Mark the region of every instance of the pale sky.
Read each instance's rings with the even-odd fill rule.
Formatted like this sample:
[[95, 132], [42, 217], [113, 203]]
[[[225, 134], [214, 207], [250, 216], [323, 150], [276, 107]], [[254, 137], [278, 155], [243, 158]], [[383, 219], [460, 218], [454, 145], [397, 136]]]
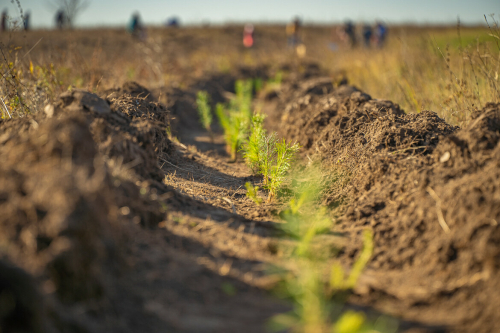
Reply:
[[[304, 1], [294, 0], [131, 0], [91, 0], [90, 5], [77, 19], [76, 25], [81, 27], [126, 25], [134, 11], [138, 11], [146, 24], [160, 24], [173, 15], [179, 17], [181, 24], [198, 24], [204, 22], [218, 24], [230, 22], [260, 22], [277, 23], [286, 22], [298, 15], [306, 23], [332, 23], [341, 22], [348, 18], [356, 21], [382, 19], [389, 23], [456, 23], [457, 17], [465, 24], [485, 23], [483, 15], [495, 14], [496, 19], [500, 19], [500, 0], [419, 0], [415, 1], [403, 0], [311, 0]], [[19, 0], [24, 11], [31, 11], [31, 22], [33, 27], [49, 27], [53, 26], [55, 8], [48, 4], [59, 0]], [[0, 10], [7, 9], [10, 16], [19, 16], [15, 0], [0, 0]]]

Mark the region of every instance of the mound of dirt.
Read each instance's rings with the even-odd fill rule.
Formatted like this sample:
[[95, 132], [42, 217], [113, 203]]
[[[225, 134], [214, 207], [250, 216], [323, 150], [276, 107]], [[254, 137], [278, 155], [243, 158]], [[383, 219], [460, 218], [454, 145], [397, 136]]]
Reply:
[[321, 77], [308, 80], [301, 84], [293, 83], [284, 88], [280, 98], [284, 101], [292, 101], [275, 108], [274, 120], [279, 118], [277, 129], [280, 135], [300, 143], [304, 149], [328, 155], [331, 160], [339, 160], [350, 151], [363, 150], [367, 156], [384, 150], [391, 152], [407, 148], [412, 148], [424, 146], [428, 149], [434, 146], [438, 140], [439, 135], [447, 135], [454, 131], [454, 127], [447, 124], [434, 113], [430, 112], [424, 112], [420, 114], [406, 115], [397, 105], [389, 101], [373, 99], [367, 94], [360, 91], [355, 87], [346, 85], [334, 88], [330, 77]]
[[42, 299], [38, 291], [35, 287], [35, 283], [31, 277], [24, 271], [5, 262], [0, 259], [0, 304], [1, 308], [0, 321], [0, 328], [5, 332], [28, 332], [39, 333], [44, 331], [43, 315], [44, 311]]
[[354, 200], [341, 224], [343, 230], [353, 230], [368, 226], [374, 229], [376, 246], [371, 266], [375, 271], [376, 280], [367, 281], [370, 291], [367, 295], [373, 303], [384, 303], [397, 313], [411, 319], [425, 319], [429, 322], [460, 327], [472, 332], [491, 332], [500, 330], [498, 311], [500, 304], [499, 282], [500, 278], [500, 176], [500, 105], [487, 105], [467, 127], [448, 136], [438, 143], [432, 154], [412, 159], [394, 161], [387, 158], [379, 158], [371, 162], [365, 178], [361, 181], [368, 190]]
[[0, 262], [2, 274], [0, 278], [0, 302], [6, 301], [0, 312], [0, 327], [8, 332], [97, 331], [92, 323], [87, 324], [79, 313], [96, 310], [96, 304], [113, 295], [112, 281], [126, 266], [124, 241], [129, 237], [126, 229], [127, 221], [153, 226], [165, 219], [165, 207], [142, 192], [143, 183], [163, 178], [157, 162], [158, 154], [170, 153], [170, 143], [160, 125], [160, 120], [169, 118], [165, 109], [153, 102], [126, 94], [114, 97], [108, 102], [91, 93], [77, 90], [63, 94], [55, 105], [46, 107], [45, 114], [1, 122], [0, 151], [0, 234]]
[[[117, 220], [117, 209], [110, 177], [103, 159], [99, 157], [85, 116], [70, 111], [56, 119], [31, 119], [30, 126], [21, 131], [10, 122], [1, 127], [4, 131], [0, 153], [3, 162], [0, 168], [0, 235], [2, 247], [2, 258], [11, 262], [35, 276], [44, 292], [50, 295], [54, 293], [57, 300], [64, 303], [82, 302], [103, 297], [107, 276], [121, 265], [120, 250], [122, 238]], [[22, 293], [14, 297], [22, 297]]]
[[[278, 102], [266, 109], [269, 116], [266, 124], [288, 140], [296, 141], [301, 144], [303, 154], [311, 155], [318, 154], [325, 160], [331, 163], [348, 178], [355, 179], [360, 172], [364, 173], [368, 162], [378, 155], [389, 156], [394, 159], [408, 158], [410, 155], [431, 153], [440, 138], [453, 133], [457, 128], [448, 124], [433, 112], [425, 111], [419, 114], [405, 114], [398, 105], [389, 101], [374, 99], [352, 86], [344, 85], [334, 88], [331, 77], [315, 77], [307, 80], [292, 81], [284, 85]], [[325, 196], [325, 203], [331, 203], [352, 196], [351, 192], [363, 192], [370, 188], [359, 188], [358, 182], [350, 182], [346, 188], [333, 187], [326, 190], [330, 193]], [[366, 182], [363, 186], [369, 186]]]
[[275, 129], [288, 139], [298, 141], [307, 155], [318, 154], [324, 162], [335, 170], [344, 169], [348, 185], [339, 191], [334, 187], [326, 195], [326, 202], [334, 202], [344, 195], [348, 200], [336, 229], [350, 236], [352, 242], [343, 249], [342, 256], [346, 263], [351, 263], [360, 249], [359, 235], [363, 229], [370, 228], [374, 231], [375, 251], [367, 272], [362, 279], [353, 300], [405, 318], [438, 327], [449, 327], [452, 331], [483, 332], [500, 331], [498, 311], [500, 304], [500, 225], [500, 105], [490, 104], [476, 114], [468, 127], [461, 130], [448, 124], [433, 112], [427, 111], [417, 114], [406, 114], [393, 102], [377, 100], [351, 86], [346, 85], [334, 88], [330, 78], [320, 78], [285, 83], [277, 101], [269, 108], [268, 126]]

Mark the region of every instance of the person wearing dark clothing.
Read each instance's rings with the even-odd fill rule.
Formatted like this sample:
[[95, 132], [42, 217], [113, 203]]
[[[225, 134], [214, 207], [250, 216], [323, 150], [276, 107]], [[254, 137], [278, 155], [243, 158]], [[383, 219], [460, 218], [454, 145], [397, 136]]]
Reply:
[[373, 33], [372, 28], [370, 25], [366, 24], [363, 27], [362, 34], [363, 36], [364, 46], [369, 49], [371, 40]]
[[25, 16], [24, 14], [23, 23], [23, 27], [25, 31], [28, 31], [30, 28], [30, 12], [26, 12]]
[[129, 24], [128, 29], [129, 33], [134, 37], [140, 39], [145, 39], [143, 26], [138, 12], [135, 12], [132, 16], [131, 20]]
[[384, 46], [387, 35], [387, 27], [381, 22], [377, 22], [375, 29], [375, 30], [377, 45], [378, 48], [382, 48]]
[[356, 36], [355, 27], [352, 21], [349, 20], [345, 22], [344, 27], [344, 32], [348, 39], [350, 45], [353, 49], [357, 44], [357, 41]]
[[8, 15], [7, 10], [4, 10], [2, 13], [1, 17], [0, 30], [2, 32], [4, 32], [8, 30]]
[[293, 48], [300, 44], [300, 41], [299, 32], [301, 24], [300, 20], [297, 16], [291, 23], [287, 25], [286, 30], [286, 32], [288, 40], [288, 46]]
[[61, 30], [64, 28], [66, 21], [64, 10], [60, 10], [56, 12], [55, 20], [56, 26], [56, 27]]
[[180, 24], [179, 21], [180, 20], [176, 17], [172, 17], [168, 19], [166, 25], [167, 27], [178, 28]]

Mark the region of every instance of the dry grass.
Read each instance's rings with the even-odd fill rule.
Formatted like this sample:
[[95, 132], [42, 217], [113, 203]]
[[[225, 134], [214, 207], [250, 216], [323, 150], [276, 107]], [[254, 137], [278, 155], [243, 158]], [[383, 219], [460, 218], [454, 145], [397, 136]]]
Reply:
[[[286, 48], [284, 28], [280, 26], [264, 26], [256, 28], [256, 44], [254, 49], [246, 50], [241, 46], [241, 26], [171, 29], [150, 28], [146, 41], [137, 41], [120, 29], [92, 29], [88, 30], [12, 32], [0, 36], [0, 43], [3, 53], [1, 70], [14, 76], [4, 75], [0, 83], [2, 96], [14, 114], [25, 112], [19, 99], [19, 95], [31, 111], [38, 111], [57, 94], [73, 87], [96, 91], [119, 85], [131, 79], [150, 88], [165, 86], [185, 88], [207, 72], [230, 72], [234, 67], [267, 64], [275, 68], [286, 62], [300, 69], [300, 61], [317, 61], [336, 78], [346, 75], [350, 82], [377, 98], [388, 99], [400, 104], [408, 112], [419, 112], [423, 110], [433, 110], [453, 124], [465, 125], [472, 111], [488, 102], [499, 102], [499, 27], [490, 17], [491, 27], [459, 27], [436, 28], [390, 27], [388, 43], [384, 49], [360, 49], [351, 50], [340, 42], [334, 33], [336, 27], [305, 27], [302, 33], [307, 50], [305, 59], [298, 59], [294, 53]], [[339, 44], [338, 50], [334, 52], [328, 49], [328, 44], [333, 41]]]
[[465, 125], [469, 119], [471, 113], [488, 102], [500, 102], [500, 89], [498, 75], [500, 63], [499, 34], [498, 26], [493, 24], [491, 29], [485, 28], [468, 28], [460, 27], [419, 29], [401, 28], [392, 30], [388, 45], [383, 50], [372, 50], [360, 49], [330, 54], [327, 62], [334, 73], [345, 73], [352, 84], [356, 85], [376, 98], [387, 99], [398, 103], [408, 112], [419, 112], [423, 110], [433, 110], [452, 124]]

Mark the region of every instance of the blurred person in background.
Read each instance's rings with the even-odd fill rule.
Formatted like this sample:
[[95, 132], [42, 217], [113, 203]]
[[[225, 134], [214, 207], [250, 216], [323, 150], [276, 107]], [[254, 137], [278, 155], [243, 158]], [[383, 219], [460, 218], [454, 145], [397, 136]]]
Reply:
[[177, 28], [180, 26], [179, 20], [180, 19], [174, 16], [168, 19], [165, 25], [168, 27]]
[[344, 41], [348, 42], [351, 48], [354, 48], [357, 44], [356, 34], [355, 27], [352, 21], [351, 20], [347, 20], [344, 24], [343, 31]]
[[366, 48], [370, 48], [371, 38], [372, 40], [373, 32], [372, 27], [368, 24], [365, 23], [363, 26], [362, 33], [364, 45]]
[[27, 11], [24, 16], [23, 21], [23, 27], [25, 31], [28, 31], [30, 28], [30, 13], [31, 12]]
[[66, 18], [64, 10], [61, 9], [56, 12], [55, 21], [56, 27], [60, 30], [62, 30], [65, 26], [66, 22]]
[[388, 30], [385, 24], [384, 24], [380, 21], [379, 20], [376, 24], [375, 29], [375, 35], [377, 46], [378, 48], [382, 48], [384, 46], [387, 35], [387, 30]]
[[286, 32], [287, 36], [288, 46], [292, 48], [296, 47], [300, 42], [299, 36], [299, 32], [301, 23], [299, 18], [297, 16], [293, 21], [286, 26]]
[[7, 9], [4, 9], [1, 16], [0, 31], [3, 32], [7, 31], [8, 29], [8, 14]]
[[135, 38], [142, 40], [145, 39], [145, 33], [144, 28], [141, 21], [140, 16], [138, 12], [134, 12], [134, 14], [133, 14], [127, 30], [128, 30], [131, 35]]
[[243, 44], [246, 48], [250, 48], [253, 46], [254, 42], [254, 26], [251, 24], [246, 24], [244, 28], [243, 35]]

